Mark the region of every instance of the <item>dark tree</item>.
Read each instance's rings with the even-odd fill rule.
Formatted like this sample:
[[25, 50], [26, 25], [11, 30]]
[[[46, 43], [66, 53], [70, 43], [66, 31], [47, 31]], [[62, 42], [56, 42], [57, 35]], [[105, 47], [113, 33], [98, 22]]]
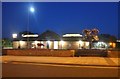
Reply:
[[2, 47], [12, 47], [12, 41], [8, 38], [3, 38], [2, 41]]
[[117, 38], [116, 37], [109, 34], [100, 34], [99, 37], [100, 41], [109, 42], [116, 42]]

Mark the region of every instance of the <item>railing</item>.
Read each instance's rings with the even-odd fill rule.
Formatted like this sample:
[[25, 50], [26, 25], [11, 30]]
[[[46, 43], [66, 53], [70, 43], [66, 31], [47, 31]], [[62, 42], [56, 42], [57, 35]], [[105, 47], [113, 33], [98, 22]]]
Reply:
[[107, 50], [95, 49], [79, 49], [81, 50], [76, 50], [75, 52], [75, 56], [78, 56], [76, 57], [81, 56], [101, 56], [99, 57], [103, 56], [101, 57], [107, 57], [108, 55], [108, 51]]

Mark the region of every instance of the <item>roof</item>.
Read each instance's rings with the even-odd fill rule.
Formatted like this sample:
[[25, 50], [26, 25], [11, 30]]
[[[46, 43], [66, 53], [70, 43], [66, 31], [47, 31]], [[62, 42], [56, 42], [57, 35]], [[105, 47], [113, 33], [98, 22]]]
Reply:
[[[68, 37], [70, 36], [66, 37], [59, 37], [61, 36], [56, 33], [52, 31], [48, 30], [44, 32], [37, 37], [19, 37], [14, 39], [13, 41], [29, 41], [27, 40], [32, 41], [58, 41], [62, 40], [67, 41], [77, 41], [82, 40], [82, 38], [80, 34], [76, 34], [79, 36], [74, 36], [70, 37], [72, 36]], [[73, 35], [76, 33], [71, 34]]]
[[52, 31], [48, 30], [44, 32], [40, 35], [39, 36], [37, 40], [60, 40], [61, 37], [56, 33]]

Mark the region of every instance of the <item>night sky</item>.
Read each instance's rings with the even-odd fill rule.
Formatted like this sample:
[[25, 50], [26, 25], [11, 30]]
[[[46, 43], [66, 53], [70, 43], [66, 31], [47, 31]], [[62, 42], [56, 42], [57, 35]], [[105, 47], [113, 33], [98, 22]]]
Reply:
[[[83, 28], [84, 29], [87, 29], [98, 28], [100, 32], [100, 34], [110, 34], [116, 36], [118, 36], [118, 3], [108, 2], [102, 2], [104, 3], [96, 2], [91, 2], [86, 3], [80, 2], [72, 3], [74, 2], [54, 2], [56, 3], [50, 2], [38, 2], [34, 3], [20, 2], [8, 2], [10, 3], [5, 2], [3, 3], [2, 4], [2, 26], [3, 37], [13, 38], [12, 37], [12, 33], [18, 33], [22, 31], [26, 31], [27, 30], [27, 26], [29, 26], [29, 31], [40, 34], [45, 31], [47, 30], [51, 30], [61, 35], [67, 33], [82, 33]], [[35, 12], [33, 13], [30, 12], [29, 9], [30, 6], [32, 6], [35, 8]], [[29, 16], [28, 14], [29, 11]], [[29, 20], [29, 24], [28, 22]]]

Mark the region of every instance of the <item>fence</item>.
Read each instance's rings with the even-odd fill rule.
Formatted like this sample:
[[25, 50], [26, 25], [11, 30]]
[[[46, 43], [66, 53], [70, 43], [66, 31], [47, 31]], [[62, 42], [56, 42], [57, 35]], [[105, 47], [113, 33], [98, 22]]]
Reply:
[[104, 50], [98, 50], [100, 49], [94, 50], [85, 49], [75, 50], [59, 50], [45, 49], [3, 49], [2, 51], [2, 55], [6, 55], [19, 56], [50, 56], [63, 57], [67, 57], [82, 56], [104, 56], [105, 58], [105, 56], [113, 58], [115, 58], [119, 56], [120, 56], [120, 51], [114, 50], [108, 50], [110, 51]]
[[73, 57], [74, 55], [74, 51], [72, 50], [57, 50], [43, 49], [3, 49], [2, 53], [3, 51], [3, 55], [7, 55], [20, 56], [51, 56], [64, 57]]

